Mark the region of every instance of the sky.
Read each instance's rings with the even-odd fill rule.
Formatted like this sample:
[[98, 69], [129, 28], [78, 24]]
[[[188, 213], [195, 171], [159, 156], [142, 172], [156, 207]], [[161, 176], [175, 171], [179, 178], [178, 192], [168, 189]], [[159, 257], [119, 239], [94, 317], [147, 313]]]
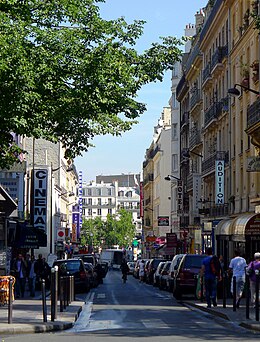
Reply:
[[[95, 180], [97, 175], [109, 175], [135, 173], [141, 173], [146, 150], [152, 142], [154, 125], [156, 126], [160, 117], [164, 107], [169, 105], [169, 101], [171, 94], [171, 73], [169, 70], [165, 75], [163, 82], [158, 82], [147, 85], [139, 92], [137, 100], [146, 104], [147, 111], [138, 118], [139, 123], [132, 128], [129, 132], [123, 133], [121, 137], [114, 137], [110, 135], [95, 137], [92, 143], [96, 146], [90, 149], [80, 157], [75, 158], [75, 164], [78, 171], [82, 171], [82, 175], [83, 181], [88, 181]], [[160, 1], [154, 0], [106, 0], [106, 3], [100, 5], [100, 10], [101, 16], [105, 19], [115, 19], [123, 16], [129, 24], [135, 20], [145, 20], [144, 32], [141, 38], [139, 39], [135, 48], [140, 52], [144, 51], [154, 42], [160, 42], [159, 36], [175, 36], [179, 38], [184, 35], [185, 26], [189, 24], [195, 24], [195, 13], [207, 5], [207, 0], [164, 0]]]

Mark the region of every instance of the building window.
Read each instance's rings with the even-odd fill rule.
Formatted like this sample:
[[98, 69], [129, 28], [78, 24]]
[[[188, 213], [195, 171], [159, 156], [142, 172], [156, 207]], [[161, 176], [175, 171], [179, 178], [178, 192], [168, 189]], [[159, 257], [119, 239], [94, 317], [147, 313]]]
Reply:
[[131, 198], [132, 196], [132, 191], [128, 191], [126, 195], [127, 197]]
[[111, 205], [112, 203], [112, 199], [110, 198], [108, 198], [108, 205]]
[[97, 215], [100, 216], [101, 216], [101, 209], [98, 209], [97, 211]]
[[108, 209], [108, 214], [112, 215], [112, 209]]
[[112, 194], [112, 190], [110, 188], [106, 191], [108, 192], [108, 196], [111, 196]]
[[120, 197], [124, 197], [124, 190], [123, 192], [122, 190], [118, 192], [118, 196]]
[[178, 169], [178, 156], [177, 154], [173, 154], [172, 157], [172, 171], [177, 171]]
[[92, 189], [88, 188], [87, 191], [88, 196], [92, 196]]
[[100, 196], [101, 196], [101, 188], [97, 188], [97, 195]]
[[172, 140], [176, 140], [178, 138], [177, 131], [177, 124], [175, 123], [176, 124], [172, 124]]
[[92, 216], [92, 209], [88, 209], [88, 216]]
[[98, 205], [101, 205], [101, 198], [98, 198]]
[[92, 198], [89, 198], [88, 201], [88, 205], [92, 205]]

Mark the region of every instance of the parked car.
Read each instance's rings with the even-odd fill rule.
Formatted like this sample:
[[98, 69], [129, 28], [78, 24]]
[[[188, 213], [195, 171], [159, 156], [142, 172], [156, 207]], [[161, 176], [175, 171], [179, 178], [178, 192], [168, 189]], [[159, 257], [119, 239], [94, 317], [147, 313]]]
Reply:
[[62, 259], [54, 261], [53, 266], [58, 266], [58, 275], [59, 277], [64, 276], [71, 275], [69, 276], [74, 276], [74, 284], [75, 292], [88, 292], [90, 289], [90, 285], [89, 278], [87, 275], [87, 271], [84, 265], [84, 263], [82, 259], [78, 258], [79, 259], [73, 258], [71, 259]]
[[90, 263], [84, 262], [84, 266], [85, 266], [87, 272], [87, 276], [89, 279], [90, 287], [93, 288], [98, 286], [98, 278], [97, 273], [94, 268], [92, 264]]
[[133, 274], [135, 266], [135, 263], [133, 262], [127, 262], [127, 264], [129, 268], [129, 274]]
[[161, 272], [161, 275], [159, 279], [159, 287], [161, 290], [166, 289], [167, 289], [167, 278], [169, 275], [169, 268], [170, 270], [171, 261], [166, 261]]
[[153, 260], [152, 258], [148, 265], [147, 270], [146, 282], [149, 284], [153, 284], [153, 277], [156, 270], [156, 269], [161, 261], [165, 261], [165, 260], [157, 258], [154, 258]]
[[149, 265], [151, 261], [151, 259], [149, 259], [145, 261], [144, 272], [144, 277], [143, 281], [146, 282], [147, 282], [149, 267]]
[[182, 258], [179, 264], [174, 281], [173, 294], [176, 299], [180, 299], [184, 295], [196, 295], [197, 276], [200, 271], [202, 264], [202, 262], [206, 255], [190, 254], [185, 254]]
[[161, 275], [161, 272], [164, 266], [165, 262], [163, 261], [161, 261], [158, 266], [154, 274], [153, 283], [154, 286], [159, 287], [159, 279]]
[[95, 267], [96, 266], [98, 261], [95, 255], [93, 254], [76, 254], [78, 255], [74, 255], [73, 258], [81, 258], [83, 260], [84, 264], [85, 262], [90, 263]]
[[167, 287], [170, 292], [172, 292], [173, 291], [174, 281], [175, 276], [180, 262], [184, 254], [176, 254], [173, 258], [171, 262], [170, 268], [169, 271], [169, 275], [166, 281], [167, 281]]

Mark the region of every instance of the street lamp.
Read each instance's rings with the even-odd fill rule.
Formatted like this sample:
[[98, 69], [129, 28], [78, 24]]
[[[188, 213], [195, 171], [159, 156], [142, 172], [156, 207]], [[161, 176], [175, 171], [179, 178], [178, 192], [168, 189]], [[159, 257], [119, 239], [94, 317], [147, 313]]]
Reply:
[[240, 92], [237, 88], [237, 86], [241, 87], [243, 89], [251, 92], [257, 95], [260, 95], [260, 92], [253, 89], [247, 87], [240, 84], [235, 84], [233, 88], [228, 89], [228, 94], [229, 94], [233, 96], [240, 96]]
[[168, 181], [171, 181], [171, 178], [176, 179], [178, 181], [182, 180], [178, 177], [171, 175], [169, 175], [164, 178], [164, 179]]
[[60, 197], [64, 195], [68, 195], [70, 197], [75, 196], [75, 193], [71, 191], [67, 191], [58, 195]]
[[184, 150], [183, 148], [182, 155], [184, 158], [190, 158], [190, 154], [193, 154], [198, 156], [202, 158], [203, 158], [203, 155], [200, 154], [189, 150], [190, 149], [186, 148]]

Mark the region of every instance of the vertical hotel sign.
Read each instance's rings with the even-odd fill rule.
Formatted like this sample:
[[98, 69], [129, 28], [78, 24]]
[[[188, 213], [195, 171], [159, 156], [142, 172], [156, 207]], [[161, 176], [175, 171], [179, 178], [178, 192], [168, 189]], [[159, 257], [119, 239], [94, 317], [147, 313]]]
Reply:
[[39, 229], [41, 229], [46, 232], [47, 228], [47, 194], [48, 174], [48, 170], [46, 169], [36, 169], [38, 170], [34, 170], [34, 176], [33, 181], [34, 179], [33, 190], [33, 224], [34, 228]]
[[216, 169], [215, 168], [216, 181], [215, 179], [216, 185], [216, 191], [215, 204], [219, 205], [223, 205], [224, 203], [224, 160], [217, 160], [215, 165]]
[[183, 184], [182, 180], [178, 180], [177, 183], [177, 214], [181, 214], [183, 211]]
[[80, 233], [82, 228], [82, 171], [79, 171], [79, 185], [78, 190], [79, 206], [79, 224], [77, 232], [77, 239], [79, 240], [80, 237]]
[[201, 175], [199, 174], [194, 174], [193, 177], [193, 210], [194, 214], [198, 214], [199, 210], [199, 201], [201, 197]]

